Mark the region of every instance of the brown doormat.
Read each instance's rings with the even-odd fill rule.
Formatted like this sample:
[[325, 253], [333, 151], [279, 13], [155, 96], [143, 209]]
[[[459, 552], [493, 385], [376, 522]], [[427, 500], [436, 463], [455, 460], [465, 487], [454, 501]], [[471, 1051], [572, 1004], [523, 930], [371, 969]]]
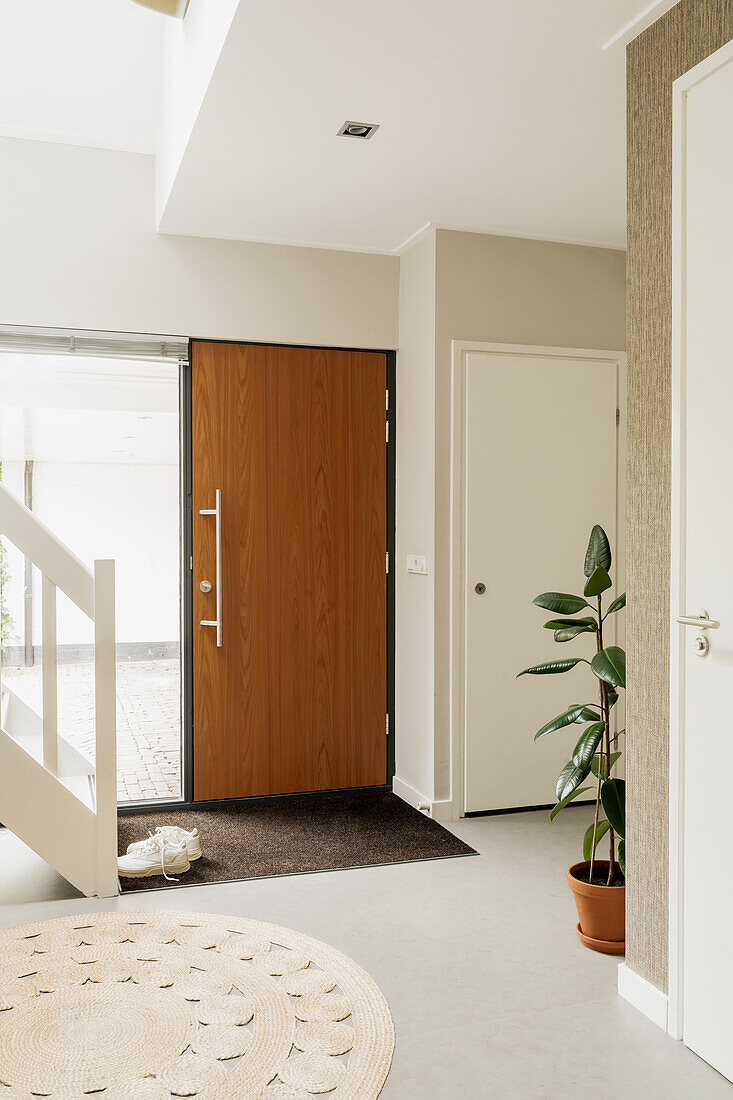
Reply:
[[158, 826], [169, 824], [200, 831], [204, 855], [175, 883], [156, 875], [143, 879], [121, 879], [122, 891], [127, 892], [341, 869], [478, 854], [441, 825], [406, 804], [394, 794], [379, 791], [345, 795], [261, 801], [197, 810], [152, 810], [148, 813], [120, 814], [118, 825], [119, 852], [124, 854], [130, 842], [143, 839]]

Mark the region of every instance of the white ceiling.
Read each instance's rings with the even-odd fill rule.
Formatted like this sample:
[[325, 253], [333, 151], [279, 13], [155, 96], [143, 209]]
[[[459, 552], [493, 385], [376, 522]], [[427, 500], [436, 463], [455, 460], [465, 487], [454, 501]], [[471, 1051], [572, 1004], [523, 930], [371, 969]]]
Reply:
[[165, 17], [125, 0], [0, 0], [0, 135], [150, 153], [154, 153], [159, 111], [159, 75]]
[[[335, 0], [226, 0], [236, 11], [220, 52], [200, 85], [190, 131], [181, 138], [169, 97], [162, 124], [176, 161], [159, 175], [158, 213], [162, 232], [396, 252], [427, 224], [623, 247], [625, 242], [624, 48], [602, 51], [602, 45], [649, 4], [643, 0], [372, 0], [366, 4]], [[225, 0], [193, 0], [183, 25], [125, 0], [0, 0], [0, 134], [146, 152], [156, 149], [164, 27], [171, 38], [216, 20]], [[381, 128], [368, 143], [335, 136], [345, 118], [379, 123]]]
[[[161, 215], [160, 228], [169, 233], [313, 244], [389, 252], [397, 250], [427, 223], [623, 247], [625, 243], [625, 106], [623, 49], [602, 52], [602, 42], [643, 5], [637, 0], [452, 0], [371, 0], [367, 5], [328, 0], [306, 5], [299, 0], [240, 1]], [[335, 136], [344, 119], [379, 122], [381, 129], [370, 141], [361, 142]]]

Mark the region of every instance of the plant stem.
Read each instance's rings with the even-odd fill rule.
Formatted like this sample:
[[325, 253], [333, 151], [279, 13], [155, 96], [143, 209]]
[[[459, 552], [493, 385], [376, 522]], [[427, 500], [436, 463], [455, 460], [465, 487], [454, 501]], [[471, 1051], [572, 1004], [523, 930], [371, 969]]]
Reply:
[[[601, 797], [602, 774], [603, 769], [601, 765], [599, 773], [596, 796], [593, 833], [588, 883], [592, 883], [596, 849]], [[601, 606], [601, 598], [599, 594], [598, 601], [598, 627], [596, 632], [597, 652], [601, 651], [603, 647]], [[607, 722], [607, 712], [604, 707], [605, 699], [605, 685], [603, 681], [599, 681], [600, 697], [600, 712], [601, 720]], [[598, 756], [602, 766], [602, 751]], [[606, 723], [606, 732], [608, 727]]]
[[596, 798], [593, 833], [590, 866], [589, 871], [589, 883], [592, 883], [592, 879], [593, 875], [599, 818], [601, 791], [601, 780], [600, 775], [598, 779]]
[[[605, 775], [608, 780], [611, 776], [611, 751], [610, 728], [610, 708], [608, 704], [607, 689], [604, 684], [606, 727], [605, 737], [606, 759]], [[615, 862], [615, 834], [613, 828], [609, 826], [609, 833], [610, 853], [607, 883], [610, 886], [612, 882]]]
[[[606, 780], [611, 778], [611, 746], [610, 723], [610, 707], [608, 701], [608, 690], [606, 682], [601, 680], [601, 709], [605, 727], [603, 737], [603, 749], [600, 755], [601, 763], [600, 771], [605, 771]], [[615, 837], [613, 828], [609, 826], [609, 834], [610, 854], [607, 881], [607, 885], [611, 885], [614, 870], [615, 858]], [[598, 612], [599, 620], [598, 641], [599, 649], [603, 649], [603, 638], [602, 598], [598, 595]], [[602, 763], [604, 754], [606, 762], [604, 770]]]

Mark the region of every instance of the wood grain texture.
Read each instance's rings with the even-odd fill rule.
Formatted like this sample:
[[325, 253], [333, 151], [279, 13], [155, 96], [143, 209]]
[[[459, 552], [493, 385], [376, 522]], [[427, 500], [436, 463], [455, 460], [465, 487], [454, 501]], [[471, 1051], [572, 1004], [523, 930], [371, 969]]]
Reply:
[[[195, 344], [192, 363], [193, 495], [193, 582], [194, 788], [196, 798], [234, 797], [248, 786], [267, 787], [269, 771], [268, 753], [260, 732], [269, 726], [268, 666], [267, 489], [264, 406], [266, 381], [263, 363], [244, 364], [238, 347], [224, 344]], [[215, 569], [216, 559], [214, 516], [200, 516], [200, 510], [214, 508], [216, 488], [222, 491], [223, 597], [223, 648], [217, 648], [215, 628], [199, 626], [201, 620], [216, 619]], [[203, 595], [198, 586], [203, 579], [212, 582], [212, 592]]]
[[626, 700], [627, 720], [628, 835], [627, 840], [627, 965], [660, 990], [667, 990], [668, 914], [669, 655], [671, 499], [672, 218], [672, 82], [733, 38], [733, 6], [729, 0], [682, 0], [627, 47], [628, 218], [627, 315], [628, 334], [627, 497], [627, 564], [628, 586], [627, 639], [629, 678]]
[[[194, 343], [193, 356], [194, 644], [194, 797], [198, 799], [251, 796], [380, 784], [386, 782], [386, 481], [385, 414], [386, 358], [385, 354], [260, 346]], [[214, 518], [198, 516], [199, 508], [212, 507], [216, 488], [223, 489], [224, 647], [216, 650], [214, 629], [198, 626], [199, 619], [215, 618], [215, 593], [199, 593], [200, 579], [214, 579]]]

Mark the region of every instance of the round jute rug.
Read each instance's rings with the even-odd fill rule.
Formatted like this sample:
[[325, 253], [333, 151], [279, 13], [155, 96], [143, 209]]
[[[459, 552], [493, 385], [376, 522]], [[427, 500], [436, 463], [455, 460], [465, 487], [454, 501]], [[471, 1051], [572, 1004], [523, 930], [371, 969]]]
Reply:
[[394, 1029], [388, 1005], [372, 979], [355, 962], [333, 948], [287, 929], [251, 920], [194, 913], [138, 912], [87, 914], [18, 927], [0, 933], [0, 1076], [2, 1100], [30, 1100], [38, 1096], [68, 1099], [93, 1094], [95, 1100], [166, 1100], [181, 1096], [212, 1100], [307, 1100], [322, 1093], [335, 1100], [371, 1100], [379, 1095], [390, 1067], [394, 1046]]

